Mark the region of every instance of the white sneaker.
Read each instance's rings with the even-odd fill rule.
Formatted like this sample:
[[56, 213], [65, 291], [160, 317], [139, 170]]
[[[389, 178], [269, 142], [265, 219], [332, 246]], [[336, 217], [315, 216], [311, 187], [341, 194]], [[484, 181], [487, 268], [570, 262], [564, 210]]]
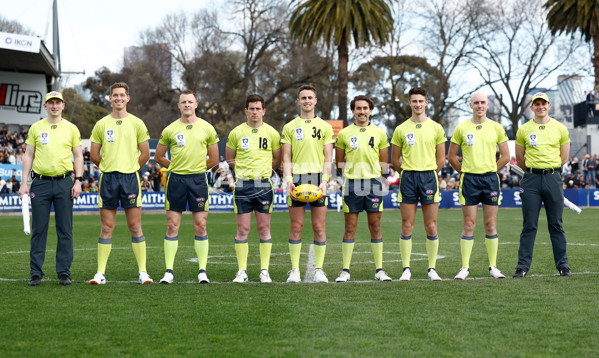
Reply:
[[315, 272], [313, 282], [318, 283], [328, 283], [328, 279], [326, 275], [322, 269], [316, 269]]
[[100, 285], [102, 285], [106, 283], [106, 280], [104, 274], [100, 272], [99, 272], [97, 273], [96, 273], [93, 279], [89, 281], [89, 284]]
[[171, 284], [174, 280], [174, 276], [172, 272], [166, 271], [163, 278], [158, 282], [161, 284]]
[[259, 276], [260, 278], [260, 282], [263, 283], [271, 283], [272, 281], [271, 277], [270, 279], [269, 271], [266, 269], [262, 269]]
[[375, 273], [375, 280], [378, 281], [392, 281], [392, 279], [382, 270], [381, 270]]
[[152, 284], [153, 282], [153, 281], [149, 275], [145, 272], [140, 272], [138, 282], [141, 284]]
[[505, 277], [497, 267], [491, 266], [493, 267], [489, 267], [489, 270], [490, 274], [493, 278], [498, 279], [505, 278]]
[[244, 270], [239, 270], [236, 275], [235, 279], [231, 282], [236, 283], [246, 283], [248, 280], [247, 272]]
[[301, 282], [301, 279], [299, 269], [292, 269], [292, 270], [288, 272], [288, 278], [286, 282], [289, 283], [297, 283]]
[[454, 278], [454, 280], [464, 280], [468, 277], [469, 273], [469, 268], [461, 268], [457, 275]]
[[428, 273], [428, 279], [434, 281], [443, 281], [437, 273], [435, 268], [429, 268]]
[[409, 267], [405, 267], [407, 268], [404, 268], [401, 276], [399, 280], [400, 281], [410, 281], [411, 277], [411, 270]]
[[198, 282], [201, 284], [205, 284], [210, 283], [210, 280], [209, 280], [205, 271], [200, 271], [198, 274]]
[[341, 271], [336, 281], [337, 282], [341, 283], [342, 282], [346, 282], [350, 280], [350, 273], [344, 270], [342, 271]]

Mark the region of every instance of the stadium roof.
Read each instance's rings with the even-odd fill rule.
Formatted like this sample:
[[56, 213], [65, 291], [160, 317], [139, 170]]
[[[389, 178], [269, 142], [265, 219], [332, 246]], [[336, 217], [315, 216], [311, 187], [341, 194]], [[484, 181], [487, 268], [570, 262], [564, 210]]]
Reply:
[[54, 62], [53, 56], [42, 41], [36, 37], [13, 34], [5, 33], [0, 32], [0, 58], [3, 58], [0, 62], [0, 71], [35, 73], [44, 73], [49, 80], [53, 77], [58, 77], [59, 73]]

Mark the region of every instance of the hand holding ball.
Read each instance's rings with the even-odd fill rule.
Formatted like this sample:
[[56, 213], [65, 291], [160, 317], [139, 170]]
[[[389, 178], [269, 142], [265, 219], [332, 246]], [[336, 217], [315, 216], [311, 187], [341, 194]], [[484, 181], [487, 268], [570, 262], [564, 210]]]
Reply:
[[305, 202], [310, 203], [308, 202], [313, 202], [317, 200], [322, 196], [322, 192], [317, 185], [310, 184], [304, 184], [297, 186], [293, 193], [298, 201]]

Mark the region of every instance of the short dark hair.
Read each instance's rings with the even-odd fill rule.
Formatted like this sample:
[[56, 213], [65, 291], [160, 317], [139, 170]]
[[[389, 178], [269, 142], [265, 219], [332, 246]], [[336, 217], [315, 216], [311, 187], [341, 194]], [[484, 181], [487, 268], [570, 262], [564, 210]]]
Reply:
[[300, 92], [304, 91], [305, 90], [309, 90], [314, 92], [315, 97], [317, 97], [317, 91], [315, 87], [309, 84], [305, 84], [301, 86], [300, 87], [297, 92], [298, 99], [299, 97]]
[[427, 98], [428, 93], [427, 90], [421, 87], [414, 87], [410, 89], [408, 94], [410, 100], [412, 95], [421, 95], [425, 97], [426, 100]]
[[110, 86], [110, 95], [112, 96], [113, 91], [118, 88], [124, 88], [126, 92], [127, 95], [129, 95], [129, 86], [124, 82], [116, 82]]
[[248, 109], [250, 103], [259, 102], [263, 105], [262, 106], [263, 110], [265, 107], [265, 102], [263, 97], [257, 94], [251, 94], [247, 96], [246, 101], [245, 108]]
[[370, 110], [373, 110], [374, 108], [374, 102], [368, 96], [362, 95], [357, 95], [359, 96], [355, 96], [350, 103], [350, 109], [353, 111], [355, 108], [355, 102], [360, 101], [365, 101], [368, 103]]
[[181, 90], [179, 97], [181, 97], [183, 95], [193, 95], [193, 96], [197, 103], [197, 98], [195, 94], [192, 90], [183, 90], [182, 92]]

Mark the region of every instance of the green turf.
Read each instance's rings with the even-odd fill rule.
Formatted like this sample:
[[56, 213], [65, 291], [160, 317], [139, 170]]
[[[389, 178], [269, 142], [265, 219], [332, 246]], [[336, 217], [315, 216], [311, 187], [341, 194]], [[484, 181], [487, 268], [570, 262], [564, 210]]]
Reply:
[[[273, 252], [270, 271], [275, 284], [257, 285], [259, 269], [258, 240], [254, 226], [250, 237], [249, 278], [252, 284], [236, 285], [230, 283], [237, 269], [234, 247], [235, 219], [233, 214], [210, 214], [208, 221], [210, 248], [208, 272], [212, 285], [195, 284], [197, 272], [190, 215], [184, 215], [175, 267], [175, 285], [138, 285], [136, 264], [123, 214], [119, 215], [106, 275], [108, 282], [105, 286], [91, 286], [86, 283], [96, 272], [96, 249], [100, 223], [98, 215], [79, 215], [75, 217], [75, 259], [72, 266], [73, 286], [59, 287], [54, 271], [55, 230], [51, 220], [44, 279], [40, 287], [27, 287], [29, 274], [28, 239], [22, 232], [21, 217], [0, 216], [0, 292], [1, 308], [0, 357], [113, 356], [230, 356], [257, 357], [364, 356], [563, 357], [596, 356], [598, 348], [599, 279], [597, 229], [599, 210], [585, 209], [581, 216], [565, 211], [564, 220], [573, 278], [557, 277], [543, 211], [530, 278], [523, 279], [490, 280], [480, 213], [471, 262], [471, 279], [459, 282], [451, 280], [460, 268], [459, 236], [461, 229], [461, 210], [441, 210], [439, 216], [440, 249], [437, 269], [444, 282], [426, 281], [425, 236], [419, 211], [413, 238], [413, 281], [398, 283], [401, 269], [398, 240], [401, 222], [399, 211], [387, 211], [383, 214], [382, 229], [385, 242], [384, 267], [395, 282], [373, 282], [374, 268], [365, 218], [361, 214], [352, 264], [352, 282], [344, 284], [282, 284], [290, 267], [287, 242], [289, 217], [287, 213], [275, 213], [272, 220]], [[510, 277], [517, 260], [521, 212], [515, 209], [502, 209], [499, 214], [498, 227], [500, 240], [498, 267]], [[142, 220], [148, 247], [148, 272], [158, 282], [164, 271], [163, 244], [166, 221], [164, 214], [145, 214]], [[332, 282], [341, 268], [342, 213], [329, 212], [327, 223], [328, 244], [324, 268]], [[301, 267], [305, 270], [312, 238], [307, 219]]]

